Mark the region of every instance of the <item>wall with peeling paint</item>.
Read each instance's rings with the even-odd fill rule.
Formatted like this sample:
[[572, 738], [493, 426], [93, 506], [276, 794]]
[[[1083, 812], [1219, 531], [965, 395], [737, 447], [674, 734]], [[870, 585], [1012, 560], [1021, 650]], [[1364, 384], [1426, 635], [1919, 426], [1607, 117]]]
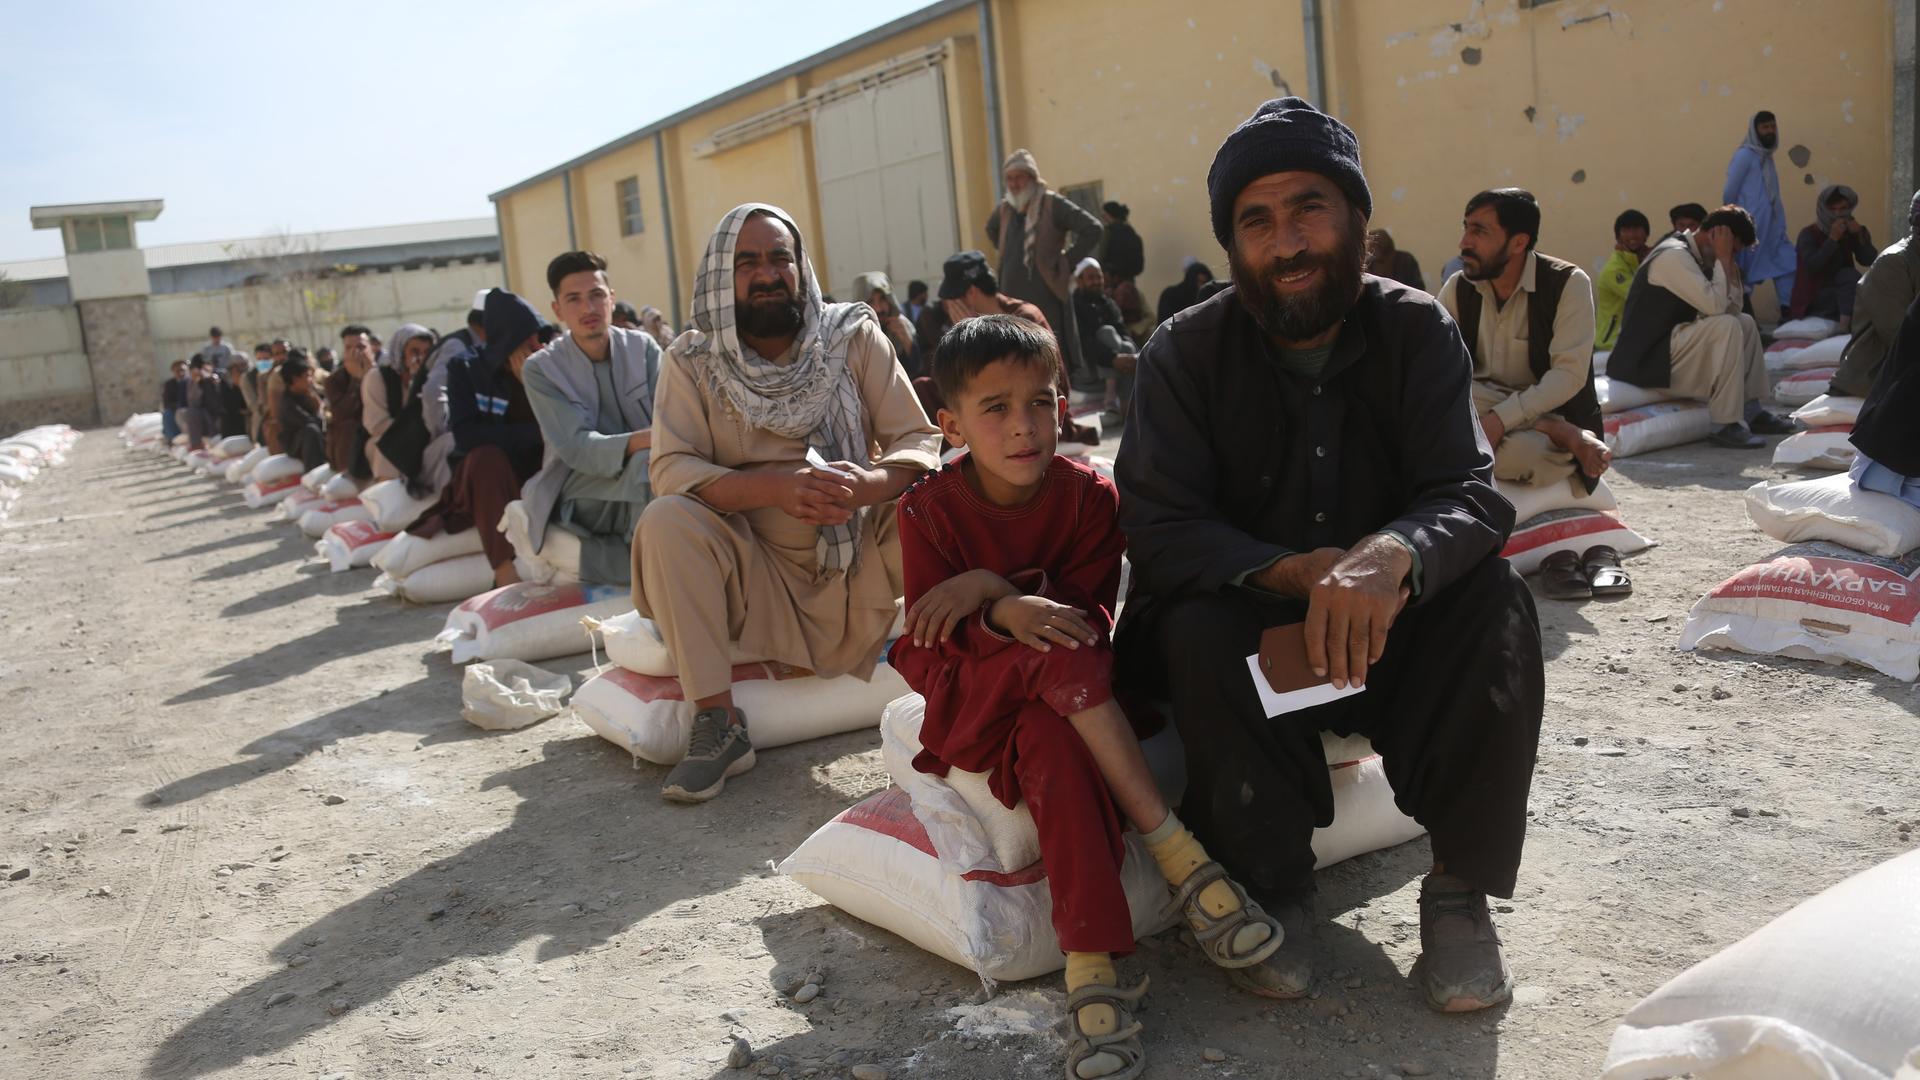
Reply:
[[[1460, 210], [1471, 193], [1507, 183], [1532, 189], [1544, 207], [1541, 248], [1589, 267], [1606, 256], [1614, 215], [1631, 205], [1662, 225], [1667, 208], [1682, 202], [1719, 203], [1728, 159], [1755, 111], [1768, 108], [1779, 117], [1782, 139], [1776, 158], [1791, 236], [1812, 220], [1815, 194], [1826, 183], [1845, 182], [1861, 194], [1859, 214], [1883, 244], [1906, 231], [1891, 232], [1892, 2], [1885, 0], [1557, 0], [1524, 10], [1516, 0], [1349, 0], [1335, 4], [1328, 32], [1332, 105], [1358, 131], [1376, 204], [1374, 221], [1415, 252], [1432, 278], [1457, 245]], [[1904, 218], [1906, 192], [1893, 195]]]

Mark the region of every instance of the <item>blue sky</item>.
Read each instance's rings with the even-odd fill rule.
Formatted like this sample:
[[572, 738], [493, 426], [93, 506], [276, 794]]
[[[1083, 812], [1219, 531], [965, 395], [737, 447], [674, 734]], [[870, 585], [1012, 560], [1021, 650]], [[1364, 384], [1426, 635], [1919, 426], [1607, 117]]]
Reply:
[[874, 0], [858, 5], [765, 0], [562, 0], [558, 3], [488, 0], [331, 0], [318, 4], [0, 0], [8, 54], [0, 69], [0, 262], [60, 254], [58, 233], [32, 230], [27, 211], [37, 204], [159, 197], [167, 202], [159, 220], [139, 226], [143, 245], [490, 215], [488, 194], [665, 115], [924, 6], [928, 0]]

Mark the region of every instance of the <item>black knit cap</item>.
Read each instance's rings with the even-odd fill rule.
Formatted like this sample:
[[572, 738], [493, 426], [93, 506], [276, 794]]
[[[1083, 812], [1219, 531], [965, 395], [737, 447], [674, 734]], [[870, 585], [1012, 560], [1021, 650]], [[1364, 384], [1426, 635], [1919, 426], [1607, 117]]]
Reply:
[[1334, 180], [1366, 218], [1371, 216], [1372, 199], [1362, 171], [1359, 142], [1350, 128], [1297, 96], [1267, 101], [1233, 131], [1222, 144], [1209, 171], [1208, 182], [1213, 230], [1223, 249], [1231, 246], [1233, 205], [1241, 190], [1262, 176], [1289, 171], [1312, 171]]

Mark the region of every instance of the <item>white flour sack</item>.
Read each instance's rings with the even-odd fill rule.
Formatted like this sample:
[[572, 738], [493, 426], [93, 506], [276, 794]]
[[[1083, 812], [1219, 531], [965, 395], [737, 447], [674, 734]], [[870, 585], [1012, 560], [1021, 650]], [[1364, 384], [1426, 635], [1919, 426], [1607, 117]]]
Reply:
[[305, 491], [300, 487], [298, 474], [284, 476], [276, 480], [265, 482], [256, 479], [248, 482], [243, 491], [244, 502], [249, 508], [258, 509], [273, 506], [297, 492]]
[[303, 487], [316, 494], [322, 494], [322, 489], [333, 474], [332, 466], [323, 463], [302, 475], [301, 482]]
[[449, 614], [445, 627], [435, 639], [436, 646], [451, 652], [453, 663], [503, 659], [538, 661], [590, 651], [590, 636], [582, 618], [606, 619], [632, 609], [630, 590], [625, 586], [581, 585], [541, 585], [523, 582], [485, 592], [464, 601]]
[[[734, 666], [732, 688], [735, 705], [744, 715], [756, 751], [877, 725], [888, 702], [908, 692], [905, 682], [882, 658], [869, 682], [850, 675], [824, 679], [808, 670], [768, 661]], [[678, 678], [644, 675], [615, 666], [602, 671], [583, 684], [573, 697], [574, 712], [596, 733], [640, 758], [662, 765], [674, 765], [686, 755], [694, 711], [692, 704], [684, 699]]]
[[[396, 578], [405, 578], [421, 568], [450, 559], [480, 553], [484, 550], [478, 529], [470, 528], [459, 533], [442, 532], [430, 539], [403, 532], [398, 533], [391, 544], [372, 562], [374, 567]], [[376, 513], [373, 524], [379, 526], [380, 522]]]
[[1845, 473], [1825, 477], [1776, 485], [1759, 482], [1743, 494], [1750, 517], [1763, 533], [1783, 542], [1826, 541], [1881, 557], [1897, 557], [1920, 546], [1920, 511], [1892, 496], [1860, 489]]
[[1838, 322], [1834, 319], [1815, 316], [1810, 316], [1781, 323], [1772, 333], [1776, 340], [1798, 340], [1808, 342], [1820, 341], [1836, 334], [1838, 330]]
[[317, 507], [326, 501], [302, 485], [291, 492], [276, 505], [274, 519], [298, 523], [308, 510]]
[[1915, 584], [1917, 558], [1878, 558], [1829, 543], [1795, 544], [1731, 576], [1694, 604], [1680, 640], [1680, 649], [1713, 648], [1839, 663], [1850, 662], [1911, 682], [1920, 674], [1920, 587]]
[[1810, 427], [1854, 424], [1864, 404], [1863, 398], [1823, 394], [1793, 411], [1791, 417]]
[[223, 461], [242, 457], [252, 449], [252, 440], [243, 434], [223, 438], [211, 445], [209, 451], [213, 457]]
[[400, 531], [411, 524], [434, 503], [435, 498], [415, 499], [407, 493], [403, 480], [389, 480], [371, 485], [359, 493], [362, 502], [372, 512], [372, 520], [384, 529]]
[[1830, 426], [1816, 427], [1790, 435], [1774, 446], [1773, 465], [1785, 468], [1803, 468], [1830, 472], [1847, 470], [1851, 467], [1857, 452], [1851, 444], [1852, 423], [1844, 423]]
[[[1062, 969], [1065, 960], [1051, 922], [1051, 896], [1044, 868], [1037, 862], [1008, 873], [987, 854], [977, 866], [955, 858], [955, 851], [987, 852], [983, 832], [958, 800], [933, 826], [923, 823], [904, 789], [891, 787], [846, 810], [819, 828], [779, 865], [779, 871], [844, 912], [903, 937], [924, 950], [973, 971], [989, 982], [1028, 979]], [[1129, 835], [1122, 879], [1137, 939], [1163, 929], [1170, 895], [1163, 878], [1137, 835]]]
[[319, 493], [331, 500], [338, 501], [358, 497], [360, 490], [359, 483], [349, 474], [335, 474], [328, 477], [319, 489]]
[[250, 480], [264, 485], [290, 478], [297, 484], [304, 470], [300, 461], [286, 454], [275, 454], [262, 459], [250, 475]]
[[459, 602], [494, 588], [494, 572], [485, 555], [481, 553], [460, 556], [426, 565], [403, 577], [396, 577], [390, 573], [383, 573], [375, 582], [375, 588], [410, 603], [427, 604]]
[[1596, 545], [1611, 546], [1624, 557], [1653, 547], [1653, 542], [1629, 527], [1617, 510], [1597, 510], [1569, 508], [1538, 515], [1516, 526], [1502, 552], [1517, 572], [1525, 575], [1537, 572], [1546, 558], [1559, 551], [1571, 551], [1577, 556]]
[[1915, 916], [1915, 898], [1920, 895], [1920, 851], [1911, 851], [1852, 876], [1791, 909], [1742, 940], [1685, 971], [1636, 1005], [1614, 1032], [1601, 1080], [1651, 1080], [1684, 1074], [1707, 1080], [1908, 1080], [1919, 1075], [1920, 1055], [1920, 923]]
[[567, 584], [579, 581], [581, 546], [579, 538], [570, 532], [550, 525], [545, 531], [542, 549], [537, 554], [533, 549], [528, 518], [523, 501], [516, 500], [508, 504], [497, 527], [507, 539], [515, 552], [515, 567], [523, 580], [540, 584]]
[[223, 474], [227, 482], [238, 485], [246, 483], [250, 479], [252, 471], [269, 456], [269, 452], [265, 446], [256, 446], [230, 465]]
[[1606, 416], [1604, 422], [1606, 442], [1616, 458], [1629, 457], [1700, 440], [1706, 437], [1713, 428], [1706, 404], [1693, 401], [1672, 401], [1648, 405]]
[[1766, 361], [1770, 370], [1781, 371], [1793, 371], [1836, 366], [1850, 340], [1850, 336], [1833, 336], [1813, 343], [1797, 343], [1801, 347], [1767, 351]]
[[303, 511], [298, 519], [301, 530], [308, 536], [317, 538], [322, 536], [333, 526], [350, 522], [371, 520], [371, 513], [356, 496], [343, 500], [330, 500], [316, 496], [319, 501], [303, 505]]
[[[639, 674], [666, 677], [678, 674], [673, 658], [656, 623], [630, 609], [623, 613], [603, 620], [594, 629], [600, 634], [610, 662], [619, 667]], [[730, 663], [735, 666], [755, 663], [757, 659], [742, 652], [736, 644], [730, 644]]]
[[1797, 406], [1804, 405], [1825, 394], [1836, 372], [1835, 367], [1828, 366], [1793, 372], [1775, 384], [1773, 393], [1774, 399], [1783, 404]]
[[1549, 511], [1565, 509], [1612, 510], [1618, 508], [1617, 500], [1603, 477], [1591, 493], [1583, 485], [1570, 479], [1542, 484], [1520, 484], [1508, 481], [1496, 481], [1496, 490], [1514, 506], [1516, 523], [1523, 523]]
[[355, 521], [332, 526], [316, 545], [316, 552], [328, 559], [332, 572], [339, 572], [371, 565], [373, 559], [383, 550], [396, 534], [381, 531], [369, 521]]
[[1596, 375], [1595, 390], [1604, 414], [1623, 412], [1661, 402], [1675, 400], [1675, 396], [1671, 390], [1663, 388], [1647, 389], [1633, 384]]

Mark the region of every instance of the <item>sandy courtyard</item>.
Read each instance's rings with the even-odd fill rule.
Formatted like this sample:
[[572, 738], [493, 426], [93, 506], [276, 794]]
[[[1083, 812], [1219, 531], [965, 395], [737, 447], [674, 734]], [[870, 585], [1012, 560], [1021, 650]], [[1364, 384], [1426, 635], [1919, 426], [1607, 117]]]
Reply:
[[[869, 1064], [894, 1077], [1058, 1077], [1058, 976], [1003, 987], [984, 1007], [974, 976], [830, 908], [769, 869], [819, 824], [887, 783], [873, 731], [773, 751], [706, 807], [667, 806], [656, 795], [661, 777], [564, 716], [518, 732], [483, 733], [459, 717], [459, 671], [426, 648], [447, 608], [408, 608], [370, 592], [372, 571], [330, 574], [298, 530], [243, 507], [238, 492], [95, 432], [31, 487], [0, 532], [0, 803], [6, 822], [0, 878], [0, 1074], [10, 1077], [844, 1077]], [[1404, 978], [1419, 947], [1414, 899], [1427, 854], [1422, 840], [1323, 872], [1318, 997], [1270, 1004], [1240, 994], [1169, 934], [1147, 941], [1122, 975], [1151, 974], [1146, 1043], [1156, 1077], [1591, 1077], [1621, 1013], [1664, 980], [1825, 886], [1911, 847], [1920, 809], [1911, 767], [1920, 754], [1913, 687], [1856, 669], [1674, 650], [1688, 606], [1713, 583], [1778, 546], [1749, 526], [1737, 492], [1772, 472], [1764, 457], [1696, 446], [1622, 462], [1614, 483], [1628, 521], [1663, 546], [1630, 562], [1638, 592], [1620, 603], [1541, 604], [1548, 661], [1548, 706], [1519, 895], [1498, 914], [1519, 987], [1511, 1006], [1465, 1018], [1432, 1015]], [[791, 975], [822, 970], [825, 992], [804, 1006], [780, 992]], [[727, 1068], [732, 1036], [754, 1048], [745, 1072]], [[590, 670], [586, 655], [549, 667]]]

